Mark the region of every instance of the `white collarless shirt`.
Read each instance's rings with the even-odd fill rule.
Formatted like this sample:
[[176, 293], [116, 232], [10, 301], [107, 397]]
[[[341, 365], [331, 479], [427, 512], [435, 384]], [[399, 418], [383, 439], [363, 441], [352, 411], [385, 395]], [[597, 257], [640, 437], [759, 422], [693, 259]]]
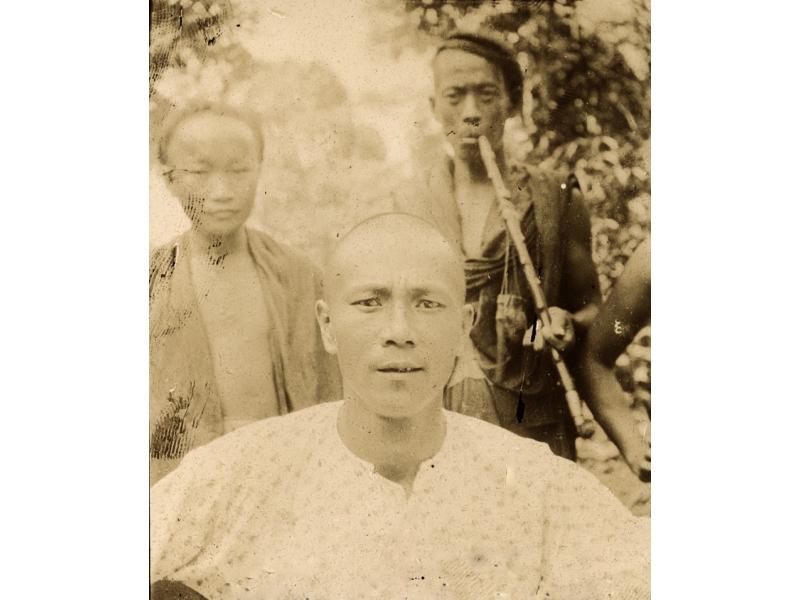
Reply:
[[546, 445], [516, 436], [496, 426], [448, 411], [447, 432], [442, 449], [431, 459], [421, 464], [410, 497], [401, 486], [376, 473], [372, 465], [356, 457], [341, 442], [336, 427], [340, 402], [324, 404], [246, 426], [188, 454], [178, 469], [154, 486], [151, 493], [151, 580], [170, 579], [181, 581], [211, 599], [273, 598], [318, 600], [347, 598], [494, 599], [564, 598], [570, 600], [604, 598], [649, 598], [649, 519], [634, 518], [602, 484], [575, 464], [554, 456]]

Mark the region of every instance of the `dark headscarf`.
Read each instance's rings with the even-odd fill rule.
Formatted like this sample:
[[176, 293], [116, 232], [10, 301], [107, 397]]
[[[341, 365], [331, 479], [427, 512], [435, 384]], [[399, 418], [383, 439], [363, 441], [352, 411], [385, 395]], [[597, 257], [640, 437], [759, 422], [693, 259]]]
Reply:
[[523, 77], [522, 71], [511, 49], [504, 44], [489, 37], [482, 35], [470, 33], [456, 33], [447, 37], [437, 50], [436, 55], [445, 50], [452, 49], [464, 51], [480, 56], [499, 68], [502, 74], [507, 92], [512, 105], [512, 110], [517, 110], [521, 104]]

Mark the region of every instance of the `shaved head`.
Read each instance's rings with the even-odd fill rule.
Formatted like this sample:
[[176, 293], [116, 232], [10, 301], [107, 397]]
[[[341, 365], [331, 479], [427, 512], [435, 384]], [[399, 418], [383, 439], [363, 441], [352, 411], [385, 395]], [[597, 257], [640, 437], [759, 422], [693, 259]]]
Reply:
[[324, 277], [324, 299], [317, 302], [317, 316], [326, 350], [338, 357], [345, 397], [370, 413], [388, 418], [407, 418], [433, 407], [440, 408], [445, 387], [452, 373], [456, 358], [470, 331], [474, 313], [472, 306], [465, 303], [465, 280], [461, 256], [436, 227], [421, 218], [401, 213], [386, 213], [369, 218], [352, 229], [339, 243], [329, 258]]
[[398, 260], [405, 263], [420, 261], [436, 269], [441, 274], [440, 281], [451, 287], [455, 297], [463, 300], [466, 294], [463, 261], [460, 254], [436, 227], [422, 218], [407, 213], [383, 213], [369, 218], [356, 225], [340, 240], [327, 260], [323, 281], [325, 297], [329, 299], [341, 282], [344, 275], [351, 268], [367, 262], [378, 263], [385, 261], [385, 268], [390, 269], [396, 268]]

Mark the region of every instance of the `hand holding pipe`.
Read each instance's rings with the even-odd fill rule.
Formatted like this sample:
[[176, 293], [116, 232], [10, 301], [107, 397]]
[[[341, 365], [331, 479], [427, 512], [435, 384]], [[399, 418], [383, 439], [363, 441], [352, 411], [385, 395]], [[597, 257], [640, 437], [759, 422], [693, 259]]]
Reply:
[[[494, 188], [498, 205], [509, 235], [519, 257], [525, 277], [532, 292], [536, 312], [544, 327], [550, 327], [551, 323], [546, 300], [537, 274], [526, 246], [517, 211], [511, 201], [511, 193], [505, 185], [496, 162], [495, 154], [486, 136], [480, 136], [478, 140], [480, 154]], [[565, 391], [566, 399], [571, 415], [579, 432], [584, 435], [588, 427], [582, 411], [581, 401], [571, 376], [560, 352], [555, 348], [548, 345], [553, 360]]]

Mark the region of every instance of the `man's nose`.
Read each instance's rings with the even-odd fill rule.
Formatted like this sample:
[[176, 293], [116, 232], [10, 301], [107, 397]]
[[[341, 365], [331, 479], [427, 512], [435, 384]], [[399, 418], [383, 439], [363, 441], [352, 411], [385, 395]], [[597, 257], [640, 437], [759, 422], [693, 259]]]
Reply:
[[386, 321], [382, 335], [382, 345], [386, 346], [411, 347], [415, 345], [411, 324], [410, 324], [406, 308], [402, 306], [397, 306], [388, 312]]
[[211, 174], [208, 182], [207, 195], [208, 198], [219, 202], [225, 202], [231, 199], [233, 195], [231, 191], [231, 187], [227, 179], [223, 173], [216, 172]]
[[480, 125], [480, 114], [474, 94], [468, 93], [465, 98], [462, 110], [462, 120], [467, 124], [474, 126]]

